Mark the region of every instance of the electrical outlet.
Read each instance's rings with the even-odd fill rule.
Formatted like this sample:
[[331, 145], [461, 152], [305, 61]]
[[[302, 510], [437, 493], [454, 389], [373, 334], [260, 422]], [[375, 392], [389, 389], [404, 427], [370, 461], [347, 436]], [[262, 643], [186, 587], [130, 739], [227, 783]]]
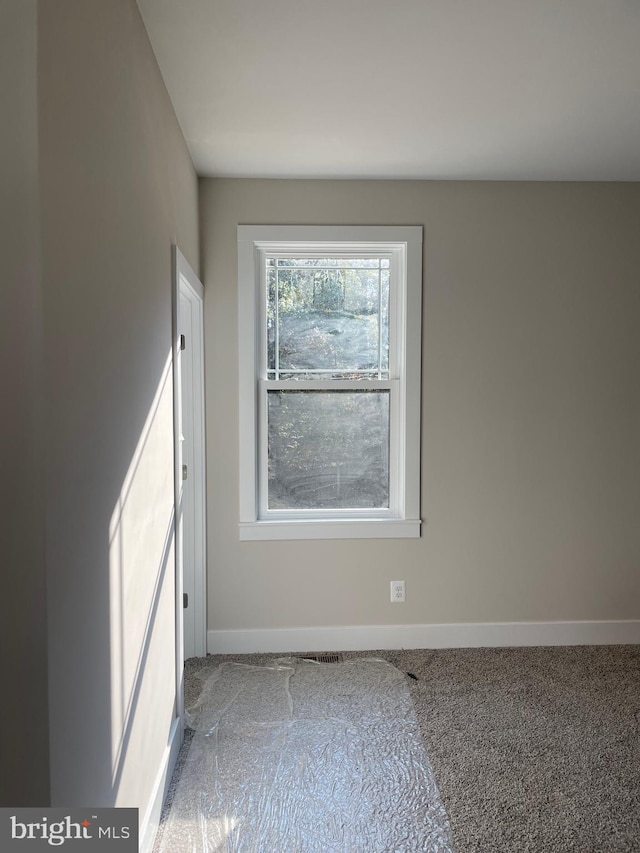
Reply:
[[401, 603], [405, 602], [405, 583], [404, 579], [399, 581], [391, 581], [390, 583], [391, 603]]

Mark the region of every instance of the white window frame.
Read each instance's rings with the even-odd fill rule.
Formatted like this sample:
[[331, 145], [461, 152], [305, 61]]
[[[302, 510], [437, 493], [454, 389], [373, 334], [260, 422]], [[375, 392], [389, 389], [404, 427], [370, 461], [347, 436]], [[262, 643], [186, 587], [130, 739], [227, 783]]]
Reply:
[[[420, 407], [422, 264], [422, 226], [297, 226], [239, 225], [238, 233], [240, 509], [239, 532], [241, 540], [346, 538], [411, 538], [420, 536]], [[389, 379], [369, 383], [365, 380], [342, 380], [339, 387], [345, 390], [390, 389], [390, 507], [386, 509], [272, 510], [267, 509], [266, 454], [267, 425], [266, 404], [267, 389], [283, 387], [323, 389], [323, 382], [267, 381], [264, 319], [266, 308], [265, 259], [271, 253], [300, 253], [306, 251], [357, 256], [365, 253], [388, 254], [391, 258]]]

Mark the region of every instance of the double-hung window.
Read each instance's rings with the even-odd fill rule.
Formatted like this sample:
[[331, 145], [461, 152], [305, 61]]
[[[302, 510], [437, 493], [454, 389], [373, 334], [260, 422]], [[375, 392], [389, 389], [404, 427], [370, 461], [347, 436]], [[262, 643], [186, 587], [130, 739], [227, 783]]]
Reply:
[[422, 255], [422, 227], [238, 226], [240, 414], [240, 539], [411, 537], [420, 536], [420, 394]]

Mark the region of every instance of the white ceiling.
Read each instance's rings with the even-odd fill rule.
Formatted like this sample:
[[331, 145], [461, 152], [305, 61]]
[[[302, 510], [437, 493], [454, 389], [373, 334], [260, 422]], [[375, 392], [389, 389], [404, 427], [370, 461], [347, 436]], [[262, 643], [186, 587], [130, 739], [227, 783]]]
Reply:
[[137, 0], [197, 171], [200, 175], [270, 177], [640, 181], [640, 0]]

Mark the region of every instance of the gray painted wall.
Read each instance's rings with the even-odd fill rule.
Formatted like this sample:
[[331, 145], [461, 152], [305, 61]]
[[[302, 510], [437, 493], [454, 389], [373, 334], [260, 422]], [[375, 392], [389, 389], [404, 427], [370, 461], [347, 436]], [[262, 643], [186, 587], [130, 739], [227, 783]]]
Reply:
[[2, 544], [2, 594], [0, 598], [0, 644], [3, 677], [2, 720], [0, 727], [0, 805], [37, 805], [49, 801], [47, 714], [46, 620], [42, 440], [39, 415], [41, 400], [42, 313], [38, 197], [37, 94], [36, 67], [37, 35], [37, 0], [0, 0], [0, 180], [0, 235], [3, 270], [0, 291], [0, 385], [2, 396], [0, 431], [2, 489], [0, 495], [0, 540]]
[[[638, 385], [640, 302], [640, 184], [357, 182], [209, 179], [200, 181], [205, 300], [208, 451], [209, 629], [473, 622], [637, 619], [640, 615], [640, 524], [640, 399]], [[236, 225], [242, 224], [423, 224], [425, 244], [422, 389], [422, 539], [400, 541], [238, 542], [238, 449]], [[401, 578], [407, 582], [407, 604], [389, 604], [389, 580]]]
[[139, 806], [143, 817], [166, 745], [175, 707], [172, 388], [170, 366], [171, 332], [171, 244], [176, 241], [194, 268], [198, 268], [197, 179], [134, 0], [42, 0], [39, 4], [39, 72], [40, 166], [43, 234], [47, 539], [51, 769], [52, 803]]

